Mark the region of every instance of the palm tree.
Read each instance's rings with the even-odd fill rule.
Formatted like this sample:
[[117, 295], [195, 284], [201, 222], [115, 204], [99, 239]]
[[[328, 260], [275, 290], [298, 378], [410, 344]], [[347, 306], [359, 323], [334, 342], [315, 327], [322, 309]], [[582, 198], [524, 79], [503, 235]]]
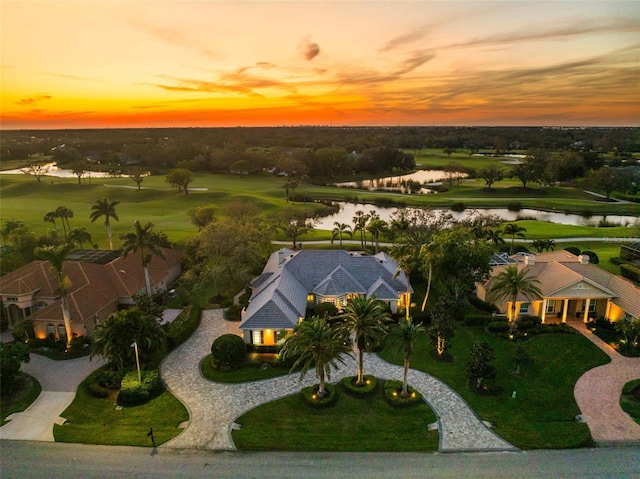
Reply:
[[351, 355], [351, 346], [345, 328], [333, 327], [323, 318], [314, 316], [296, 326], [292, 335], [288, 337], [283, 346], [282, 352], [283, 358], [296, 358], [290, 371], [301, 366], [301, 380], [312, 366], [315, 366], [316, 374], [319, 380], [319, 385], [317, 396], [321, 398], [325, 396], [325, 377], [330, 380], [331, 370], [338, 368], [338, 363], [345, 364], [344, 355]]
[[51, 211], [47, 213], [46, 213], [43, 219], [45, 222], [49, 222], [53, 224], [55, 230], [57, 227], [56, 220], [57, 216], [55, 211]]
[[59, 290], [62, 308], [64, 325], [66, 334], [66, 344], [67, 350], [70, 346], [72, 337], [70, 312], [67, 300], [67, 294], [71, 285], [70, 279], [64, 275], [63, 270], [64, 263], [69, 253], [73, 249], [72, 245], [67, 244], [59, 246], [47, 246], [35, 249], [35, 255], [49, 262], [52, 271], [55, 275]]
[[364, 383], [363, 378], [363, 354], [366, 348], [372, 344], [382, 339], [387, 333], [385, 322], [389, 322], [390, 318], [384, 304], [373, 297], [358, 296], [350, 300], [344, 308], [341, 318], [344, 320], [344, 327], [350, 332], [355, 333], [355, 341], [358, 348], [358, 368], [356, 385], [361, 385]]
[[544, 240], [534, 240], [531, 244], [532, 247], [539, 253], [541, 253], [545, 247]]
[[353, 232], [360, 232], [361, 246], [363, 250], [366, 250], [366, 225], [368, 218], [362, 210], [355, 211], [355, 216], [353, 217], [354, 227]]
[[367, 226], [367, 230], [371, 232], [373, 237], [373, 241], [375, 242], [375, 254], [379, 253], [379, 237], [381, 232], [385, 231], [387, 227], [387, 223], [380, 219], [376, 214], [376, 217], [372, 217], [369, 221]]
[[332, 238], [331, 240], [332, 244], [336, 237], [339, 237], [340, 243], [340, 250], [343, 246], [343, 235], [348, 235], [351, 239], [353, 235], [350, 225], [343, 223], [336, 222], [333, 223], [335, 227], [332, 232]]
[[406, 281], [406, 292], [407, 302], [405, 310], [406, 314], [406, 319], [409, 320], [410, 304], [410, 294], [411, 294], [409, 281], [411, 272], [419, 268], [419, 251], [417, 251], [414, 244], [405, 243], [403, 244], [394, 244], [390, 251], [390, 255], [398, 262], [398, 267], [399, 271], [396, 273], [396, 277], [402, 269], [405, 273]]
[[126, 258], [129, 253], [136, 253], [140, 251], [142, 266], [144, 271], [147, 296], [152, 296], [150, 275], [149, 274], [148, 265], [151, 261], [152, 255], [164, 259], [165, 255], [161, 247], [165, 242], [164, 236], [160, 233], [153, 231], [154, 223], [147, 223], [142, 227], [137, 219], [134, 225], [134, 232], [127, 233], [120, 236], [123, 241], [122, 248], [122, 257]]
[[119, 203], [118, 201], [110, 202], [108, 198], [104, 198], [101, 200], [97, 200], [92, 206], [92, 212], [90, 216], [91, 221], [94, 222], [99, 218], [103, 216], [105, 217], [105, 226], [107, 231], [110, 250], [113, 250], [112, 233], [110, 223], [110, 218], [119, 221], [115, 208]]
[[387, 337], [387, 344], [392, 347], [403, 352], [404, 356], [403, 385], [400, 397], [409, 397], [407, 380], [410, 360], [416, 340], [421, 336], [428, 333], [421, 323], [417, 325], [411, 321], [401, 321], [392, 327]]
[[514, 223], [507, 223], [504, 227], [502, 234], [511, 236], [512, 239], [510, 249], [510, 254], [513, 254], [513, 252], [515, 237], [517, 236], [523, 239], [526, 239], [524, 232], [526, 232], [526, 228], [520, 226]]
[[83, 243], [86, 242], [92, 243], [92, 237], [88, 230], [84, 227], [76, 227], [69, 231], [68, 238], [68, 243], [75, 245], [79, 245], [80, 249], [84, 249], [83, 247]]
[[496, 246], [500, 245], [505, 243], [505, 240], [501, 237], [502, 232], [499, 228], [495, 229], [490, 228], [486, 230], [486, 236], [488, 241], [493, 243]]
[[71, 230], [70, 226], [69, 219], [73, 217], [74, 215], [72, 210], [65, 206], [59, 206], [55, 211], [56, 217], [60, 218], [62, 223], [65, 237], [66, 239], [67, 234], [67, 230]]
[[516, 313], [516, 302], [519, 296], [524, 295], [530, 302], [533, 298], [543, 296], [539, 287], [540, 281], [536, 277], [528, 275], [529, 271], [528, 267], [519, 270], [517, 265], [513, 265], [506, 268], [492, 279], [492, 284], [489, 290], [489, 299], [493, 302], [504, 300], [511, 302], [511, 314], [509, 318], [509, 322], [514, 322]]
[[545, 251], [549, 251], [549, 250], [553, 251], [555, 248], [555, 240], [551, 239], [546, 239], [541, 241], [543, 241], [543, 243]]

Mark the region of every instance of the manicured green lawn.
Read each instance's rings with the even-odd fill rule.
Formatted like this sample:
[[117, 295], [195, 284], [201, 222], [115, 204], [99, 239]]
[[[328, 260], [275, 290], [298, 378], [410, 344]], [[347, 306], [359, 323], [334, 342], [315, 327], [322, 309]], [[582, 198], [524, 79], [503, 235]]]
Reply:
[[438, 446], [438, 431], [428, 431], [428, 425], [436, 421], [436, 416], [426, 403], [409, 408], [393, 408], [382, 397], [382, 392], [371, 398], [355, 399], [340, 391], [336, 405], [325, 409], [315, 409], [305, 404], [298, 393], [261, 406], [246, 413], [236, 420], [243, 428], [232, 432], [232, 439], [239, 450], [332, 451], [370, 452], [386, 451], [436, 451]]
[[33, 377], [24, 373], [20, 373], [21, 386], [9, 397], [2, 396], [0, 399], [0, 415], [1, 421], [0, 426], [6, 424], [5, 418], [10, 415], [17, 412], [21, 412], [28, 408], [36, 399], [39, 395], [41, 391], [41, 384]]
[[212, 354], [208, 354], [200, 363], [200, 369], [204, 377], [211, 381], [225, 383], [236, 383], [267, 379], [284, 375], [289, 374], [289, 369], [269, 364], [268, 368], [261, 368], [259, 363], [253, 364], [248, 364], [240, 369], [232, 371], [222, 371], [214, 369], [211, 365]]
[[54, 425], [54, 436], [56, 441], [61, 442], [109, 445], [151, 446], [150, 439], [146, 435], [150, 427], [153, 427], [155, 440], [157, 445], [164, 443], [179, 434], [183, 430], [177, 425], [189, 419], [188, 410], [168, 391], [163, 392], [160, 396], [141, 406], [117, 409], [113, 399], [100, 399], [92, 397], [88, 392], [88, 386], [92, 380], [102, 369], [102, 368], [87, 377], [80, 385], [75, 399], [69, 407], [60, 415], [68, 420], [64, 425]]
[[640, 423], [640, 379], [628, 382], [624, 385], [620, 401], [620, 404], [623, 410], [629, 414], [639, 425]]
[[[579, 334], [546, 334], [533, 337], [522, 344], [534, 360], [533, 365], [523, 367], [523, 375], [517, 376], [510, 373], [514, 366], [512, 356], [515, 344], [488, 334], [482, 328], [458, 327], [450, 351], [455, 360], [449, 363], [437, 362], [432, 358], [430, 352], [433, 348], [427, 339], [421, 339], [411, 359], [411, 367], [431, 374], [443, 380], [463, 397], [482, 420], [489, 421], [495, 425], [495, 432], [516, 446], [523, 449], [580, 447], [590, 444], [590, 433], [586, 424], [576, 422], [574, 418], [580, 412], [573, 396], [573, 385], [583, 373], [596, 366], [609, 362], [609, 357]], [[471, 391], [465, 371], [471, 345], [474, 341], [487, 342], [495, 349], [498, 382], [503, 389], [495, 396], [482, 396]], [[402, 364], [400, 354], [390, 350], [384, 350], [380, 356], [397, 364]], [[517, 397], [511, 398], [514, 391]]]

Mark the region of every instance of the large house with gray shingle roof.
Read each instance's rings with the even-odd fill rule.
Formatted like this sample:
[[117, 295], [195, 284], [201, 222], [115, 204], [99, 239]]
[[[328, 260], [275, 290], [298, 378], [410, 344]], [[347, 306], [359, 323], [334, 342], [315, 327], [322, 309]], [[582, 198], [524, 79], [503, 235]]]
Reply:
[[[71, 281], [67, 296], [71, 317], [71, 328], [74, 335], [83, 336], [92, 334], [94, 326], [118, 310], [121, 305], [133, 304], [135, 295], [146, 292], [144, 273], [141, 264], [140, 252], [122, 258], [119, 251], [99, 250], [75, 250], [70, 253], [63, 266], [63, 273]], [[18, 321], [26, 318], [33, 320], [36, 337], [43, 338], [50, 336], [59, 339], [66, 335], [58, 286], [55, 277], [47, 261], [38, 260], [5, 275], [0, 278], [0, 296], [11, 327]], [[153, 256], [149, 266], [153, 292], [162, 292], [181, 275], [181, 251], [163, 248], [165, 259]]]
[[[611, 321], [638, 319], [640, 315], [640, 289], [631, 282], [590, 263], [587, 255], [577, 256], [563, 250], [534, 255], [512, 256], [518, 269], [528, 268], [528, 275], [538, 278], [542, 296], [529, 301], [523, 294], [516, 302], [517, 315], [531, 315], [540, 317], [544, 323], [552, 320], [565, 322], [569, 319], [587, 321], [601, 317], [607, 318]], [[493, 267], [490, 280], [477, 286], [477, 294], [480, 299], [486, 300], [494, 277], [506, 268], [514, 264], [500, 264]], [[506, 301], [498, 307], [509, 314], [512, 302]]]
[[404, 271], [398, 269], [398, 263], [385, 253], [369, 255], [338, 250], [299, 250], [281, 249], [271, 255], [261, 274], [250, 284], [253, 289], [249, 304], [243, 314], [240, 326], [246, 343], [258, 345], [275, 345], [281, 337], [280, 333], [292, 330], [306, 315], [308, 310], [313, 310], [318, 303], [329, 302], [339, 308], [351, 298], [357, 296], [374, 297], [388, 304], [393, 314], [409, 302], [412, 290]]

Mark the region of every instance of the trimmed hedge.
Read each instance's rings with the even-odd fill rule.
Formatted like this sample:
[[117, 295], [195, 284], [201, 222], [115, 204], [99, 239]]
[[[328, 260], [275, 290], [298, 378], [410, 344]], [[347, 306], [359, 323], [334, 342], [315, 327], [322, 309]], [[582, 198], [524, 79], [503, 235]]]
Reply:
[[487, 324], [487, 330], [492, 333], [500, 333], [508, 331], [511, 325], [507, 322], [501, 321], [492, 321]]
[[341, 381], [341, 385], [344, 391], [351, 396], [357, 398], [363, 398], [370, 397], [376, 394], [378, 381], [376, 377], [372, 375], [364, 375], [363, 377], [365, 384], [361, 386], [356, 385], [357, 376], [352, 376], [344, 377]]
[[165, 327], [167, 346], [170, 351], [187, 340], [200, 324], [201, 308], [197, 305], [188, 305], [176, 319]]
[[621, 271], [621, 275], [626, 278], [640, 283], [640, 268], [637, 267], [631, 264], [621, 264], [620, 267]]
[[480, 299], [474, 295], [469, 295], [469, 303], [478, 309], [487, 313], [500, 313], [499, 309], [493, 304], [487, 302]]
[[621, 265], [626, 263], [625, 260], [619, 257], [611, 257], [609, 260], [612, 264], [617, 265]]
[[402, 381], [391, 379], [384, 382], [384, 389], [385, 399], [394, 407], [408, 407], [416, 405], [424, 401], [423, 396], [409, 385], [408, 388], [409, 397], [401, 397], [400, 394], [402, 390]]
[[158, 370], [142, 371], [142, 384], [138, 380], [138, 374], [137, 370], [126, 374], [121, 383], [121, 388], [117, 398], [118, 405], [123, 406], [135, 406], [143, 404], [156, 397], [162, 393], [164, 389], [160, 377]]
[[492, 320], [492, 316], [484, 315], [466, 315], [464, 319], [464, 324], [468, 326], [484, 326]]
[[302, 388], [301, 392], [301, 396], [305, 403], [314, 408], [320, 409], [330, 407], [334, 405], [338, 398], [338, 390], [334, 385], [325, 383], [325, 395], [322, 399], [317, 397], [317, 392], [319, 388], [318, 384]]

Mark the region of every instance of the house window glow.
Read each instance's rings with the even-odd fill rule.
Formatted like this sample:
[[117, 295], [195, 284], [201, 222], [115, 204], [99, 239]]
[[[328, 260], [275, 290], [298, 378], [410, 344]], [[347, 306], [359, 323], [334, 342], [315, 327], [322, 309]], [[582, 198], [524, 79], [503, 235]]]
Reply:
[[528, 314], [529, 312], [529, 303], [522, 303], [520, 306], [519, 310], [519, 314]]
[[307, 297], [307, 301], [310, 302], [314, 301], [314, 297], [315, 298], [313, 294], [308, 294]]
[[259, 345], [261, 345], [263, 341], [262, 338], [262, 331], [260, 330], [255, 330], [253, 331], [252, 332], [252, 344]]
[[556, 300], [548, 300], [546, 309], [546, 313], [553, 313], [555, 310], [555, 306]]
[[592, 300], [589, 305], [588, 311], [591, 313], [592, 313], [596, 312], [597, 300]]

